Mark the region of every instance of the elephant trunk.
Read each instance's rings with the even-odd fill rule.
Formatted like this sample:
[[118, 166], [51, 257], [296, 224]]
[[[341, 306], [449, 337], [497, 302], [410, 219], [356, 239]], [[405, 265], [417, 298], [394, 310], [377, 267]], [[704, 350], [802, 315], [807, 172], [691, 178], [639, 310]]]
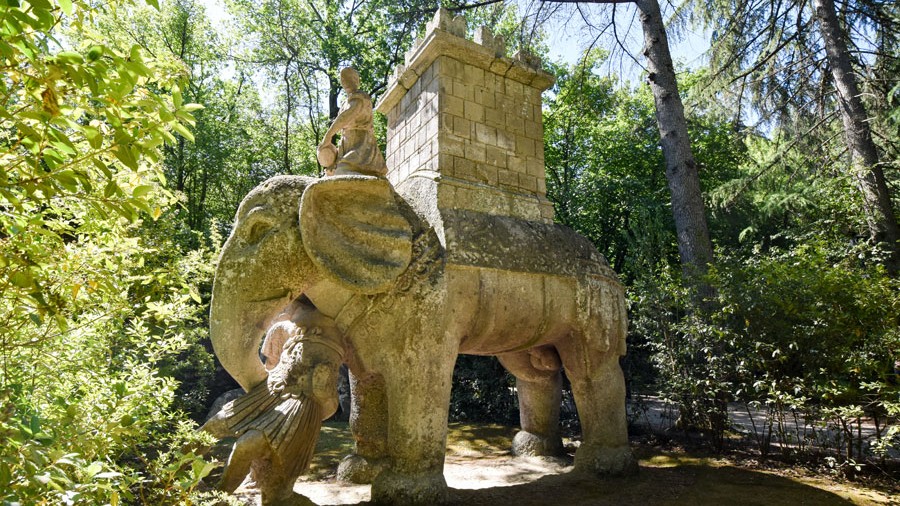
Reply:
[[292, 295], [289, 291], [283, 291], [263, 300], [247, 300], [243, 298], [241, 289], [217, 276], [213, 291], [210, 315], [210, 337], [216, 355], [227, 372], [247, 391], [267, 378], [267, 372], [259, 357], [260, 344], [265, 333], [275, 317], [290, 303]]

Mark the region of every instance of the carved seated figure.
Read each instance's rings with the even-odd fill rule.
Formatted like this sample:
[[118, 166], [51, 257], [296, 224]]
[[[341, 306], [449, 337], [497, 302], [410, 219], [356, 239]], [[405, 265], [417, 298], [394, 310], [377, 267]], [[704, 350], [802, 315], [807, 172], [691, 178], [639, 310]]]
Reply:
[[240, 398], [228, 403], [201, 428], [218, 437], [237, 437], [222, 478], [221, 489], [233, 493], [251, 470], [259, 488], [264, 506], [282, 506], [311, 504], [307, 498], [293, 492], [293, 483], [307, 468], [312, 458], [322, 421], [334, 413], [338, 405], [337, 392], [338, 371], [344, 357], [339, 335], [332, 322], [307, 303], [295, 302], [292, 306], [289, 319], [275, 324], [267, 332], [263, 353], [267, 360], [268, 379], [252, 388]]
[[[377, 144], [374, 132], [372, 99], [368, 94], [360, 90], [360, 77], [356, 70], [351, 67], [347, 67], [341, 70], [340, 79], [342, 87], [347, 97], [337, 116], [324, 135], [322, 143], [317, 147], [317, 157], [321, 165], [325, 166], [327, 175], [365, 175], [382, 177], [388, 172], [384, 158]], [[342, 133], [339, 146], [335, 147], [331, 142], [332, 137], [338, 132]]]

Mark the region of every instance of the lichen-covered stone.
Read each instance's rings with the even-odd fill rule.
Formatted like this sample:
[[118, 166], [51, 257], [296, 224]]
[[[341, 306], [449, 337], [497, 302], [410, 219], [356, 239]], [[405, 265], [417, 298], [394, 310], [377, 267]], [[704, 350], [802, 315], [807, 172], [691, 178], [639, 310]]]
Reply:
[[627, 442], [623, 376], [617, 360], [625, 351], [626, 318], [624, 290], [602, 255], [586, 240], [567, 228], [553, 223], [553, 210], [545, 195], [540, 95], [553, 81], [524, 56], [506, 59], [496, 38], [482, 29], [478, 43], [463, 39], [463, 21], [440, 9], [422, 40], [411, 50], [378, 106], [388, 117], [388, 178], [356, 173], [319, 179], [281, 176], [263, 183], [243, 200], [217, 268], [210, 315], [212, 344], [224, 367], [248, 390], [267, 378], [258, 353], [261, 337], [284, 307], [301, 300], [331, 322], [342, 343], [352, 391], [350, 424], [356, 440], [355, 454], [341, 462], [340, 476], [351, 481], [372, 481], [373, 502], [384, 504], [436, 504], [448, 497], [442, 473], [453, 367], [458, 353], [493, 355], [516, 377], [522, 430], [514, 441], [514, 452], [523, 455], [556, 455], [561, 449], [558, 421], [563, 369], [571, 383], [582, 425], [584, 442], [576, 457], [576, 467], [596, 473], [619, 474], [636, 470]]

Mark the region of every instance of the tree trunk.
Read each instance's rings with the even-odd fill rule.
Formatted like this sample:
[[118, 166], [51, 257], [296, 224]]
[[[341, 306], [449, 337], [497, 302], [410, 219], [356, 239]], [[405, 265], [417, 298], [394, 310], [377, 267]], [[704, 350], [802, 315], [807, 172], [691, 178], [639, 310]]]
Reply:
[[833, 0], [814, 0], [815, 14], [824, 42], [828, 61], [837, 92], [846, 140], [852, 154], [854, 175], [862, 193], [865, 213], [871, 238], [876, 242], [885, 242], [890, 255], [885, 267], [892, 275], [896, 275], [900, 266], [900, 232], [882, 167], [879, 163], [879, 155], [867, 122], [868, 118], [853, 71], [845, 37], [838, 20]]
[[340, 83], [336, 81], [330, 80], [329, 87], [329, 95], [328, 99], [329, 111], [329, 122], [333, 122], [340, 110], [338, 100], [341, 89]]
[[[671, 195], [672, 210], [677, 234], [677, 240], [682, 267], [687, 279], [694, 279], [705, 274], [713, 260], [713, 251], [707, 223], [696, 161], [692, 155], [683, 106], [678, 91], [676, 78], [658, 0], [638, 0], [636, 4], [640, 12], [640, 19], [644, 35], [643, 53], [648, 63], [648, 79], [655, 103], [656, 115], [661, 141], [661, 146], [666, 165], [666, 175]], [[704, 297], [713, 293], [708, 285], [702, 282], [699, 286], [699, 294]]]
[[284, 76], [283, 77], [285, 85], [286, 101], [286, 110], [284, 128], [284, 151], [283, 156], [284, 174], [290, 174], [290, 155], [289, 151], [290, 141], [290, 120], [292, 109], [292, 101], [289, 70], [292, 62], [289, 59], [285, 66]]

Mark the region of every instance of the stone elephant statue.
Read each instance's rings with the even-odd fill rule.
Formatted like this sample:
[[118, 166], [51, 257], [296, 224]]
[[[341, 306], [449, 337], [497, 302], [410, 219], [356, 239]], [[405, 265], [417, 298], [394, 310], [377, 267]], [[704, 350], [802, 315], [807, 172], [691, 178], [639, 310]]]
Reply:
[[223, 247], [216, 272], [210, 320], [212, 344], [223, 366], [246, 391], [266, 379], [266, 370], [259, 358], [260, 341], [273, 319], [291, 302], [301, 300], [333, 320], [342, 335], [346, 362], [352, 374], [353, 400], [350, 425], [356, 439], [356, 453], [344, 462], [352, 474], [372, 469], [372, 499], [379, 504], [434, 504], [446, 500], [447, 486], [442, 475], [452, 374], [457, 354], [496, 355], [517, 380], [522, 429], [513, 442], [516, 453], [553, 454], [561, 449], [558, 422], [562, 369], [570, 380], [583, 430], [583, 442], [576, 454], [575, 467], [601, 474], [621, 474], [637, 470], [627, 442], [623, 376], [617, 359], [625, 350], [626, 317], [623, 289], [601, 255], [584, 239], [566, 227], [460, 210], [448, 212], [439, 232], [381, 177], [341, 176], [319, 179], [297, 176], [278, 176], [258, 185], [241, 203], [231, 235]]

